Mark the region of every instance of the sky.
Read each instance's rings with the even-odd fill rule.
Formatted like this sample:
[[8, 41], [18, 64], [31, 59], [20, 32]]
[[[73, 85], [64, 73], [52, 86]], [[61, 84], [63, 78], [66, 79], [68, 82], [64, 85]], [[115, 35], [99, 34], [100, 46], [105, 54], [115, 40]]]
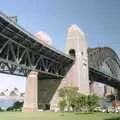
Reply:
[[[18, 24], [22, 26], [26, 29], [33, 34], [38, 33], [36, 32], [42, 31], [46, 32], [52, 39], [53, 41], [53, 45], [58, 49], [63, 51], [65, 50], [66, 36], [68, 27], [72, 24], [78, 24], [82, 31], [85, 33], [87, 42], [88, 42], [88, 47], [96, 47], [101, 46], [101, 47], [105, 46], [110, 47], [116, 51], [119, 56], [120, 56], [120, 7], [120, 0], [18, 0], [0, 0], [0, 10], [10, 16], [18, 16]], [[16, 86], [18, 85], [17, 83], [19, 80], [19, 86], [17, 87], [24, 88], [25, 84], [25, 78], [9, 76], [9, 79], [1, 75], [0, 76], [0, 84], [2, 80], [2, 84], [0, 86], [5, 87], [6, 84], [7, 83], [13, 80], [11, 79], [15, 79], [14, 80], [13, 84], [16, 81]], [[15, 85], [10, 84], [10, 87]], [[3, 83], [3, 79], [7, 82], [5, 83], [4, 81]]]

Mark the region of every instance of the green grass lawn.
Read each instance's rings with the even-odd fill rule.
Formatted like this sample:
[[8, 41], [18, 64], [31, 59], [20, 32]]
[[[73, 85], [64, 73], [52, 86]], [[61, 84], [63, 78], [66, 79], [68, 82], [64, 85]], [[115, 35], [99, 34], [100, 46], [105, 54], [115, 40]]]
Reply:
[[[15, 112], [0, 112], [0, 120], [120, 120], [120, 114], [114, 113], [96, 113], [90, 114], [74, 113], [64, 113], [64, 115], [61, 113], [44, 112], [29, 113]], [[117, 118], [115, 119], [109, 119], [111, 118]]]

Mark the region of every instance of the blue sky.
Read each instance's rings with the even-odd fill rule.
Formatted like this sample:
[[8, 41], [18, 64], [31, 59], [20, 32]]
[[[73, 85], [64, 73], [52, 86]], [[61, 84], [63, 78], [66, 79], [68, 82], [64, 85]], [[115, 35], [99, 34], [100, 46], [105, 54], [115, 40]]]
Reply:
[[[59, 49], [64, 51], [65, 47], [67, 28], [72, 24], [78, 24], [82, 30], [86, 34], [86, 38], [88, 42], [88, 46], [91, 47], [104, 46], [108, 46], [114, 49], [119, 55], [120, 57], [120, 1], [118, 0], [18, 0], [1, 0], [0, 3], [0, 10], [11, 16], [18, 16], [18, 23], [23, 26], [23, 27], [29, 31], [34, 34], [39, 31], [44, 31], [48, 33], [52, 39], [55, 47]], [[17, 76], [15, 79], [18, 80]]]

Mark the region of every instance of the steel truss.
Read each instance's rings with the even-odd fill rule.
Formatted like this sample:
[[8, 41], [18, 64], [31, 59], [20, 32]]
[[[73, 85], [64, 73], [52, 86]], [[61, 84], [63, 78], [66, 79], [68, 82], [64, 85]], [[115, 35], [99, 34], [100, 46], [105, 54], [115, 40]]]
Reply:
[[[108, 66], [111, 72], [112, 73], [107, 75], [110, 76], [120, 81], [120, 76], [119, 78], [120, 74], [120, 60], [116, 53], [110, 48], [106, 47], [101, 48], [97, 47], [99, 48], [90, 49], [89, 47], [88, 52], [89, 68], [90, 70], [91, 68], [97, 70], [99, 72], [105, 72], [100, 70], [102, 69], [100, 69], [104, 62], [105, 63], [108, 65]], [[106, 72], [105, 74], [107, 74]]]
[[35, 53], [29, 49], [12, 40], [12, 39], [5, 36], [1, 33], [0, 34], [0, 42], [1, 40], [0, 47], [0, 71], [3, 72], [12, 74], [23, 75], [27, 75], [28, 71], [33, 70], [37, 70], [41, 72], [53, 74], [59, 76], [63, 76], [65, 75], [64, 66], [59, 62], [47, 57], [42, 54]]
[[64, 54], [49, 46], [44, 44], [45, 43], [40, 42], [31, 34], [22, 28], [11, 20], [4, 14], [1, 11], [0, 13], [0, 72], [11, 74], [21, 75], [26, 76], [29, 71], [34, 70], [35, 70], [50, 76], [51, 75], [58, 77], [64, 77], [66, 73], [72, 64], [74, 60], [65, 54]]

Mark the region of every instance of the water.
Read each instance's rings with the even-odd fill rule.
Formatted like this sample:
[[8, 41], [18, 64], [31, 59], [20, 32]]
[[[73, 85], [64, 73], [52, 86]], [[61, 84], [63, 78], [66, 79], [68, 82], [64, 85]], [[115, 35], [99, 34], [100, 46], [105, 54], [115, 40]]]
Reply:
[[0, 99], [0, 106], [1, 108], [5, 108], [5, 109], [11, 106], [17, 101], [19, 100], [7, 99], [8, 100], [4, 99]]

